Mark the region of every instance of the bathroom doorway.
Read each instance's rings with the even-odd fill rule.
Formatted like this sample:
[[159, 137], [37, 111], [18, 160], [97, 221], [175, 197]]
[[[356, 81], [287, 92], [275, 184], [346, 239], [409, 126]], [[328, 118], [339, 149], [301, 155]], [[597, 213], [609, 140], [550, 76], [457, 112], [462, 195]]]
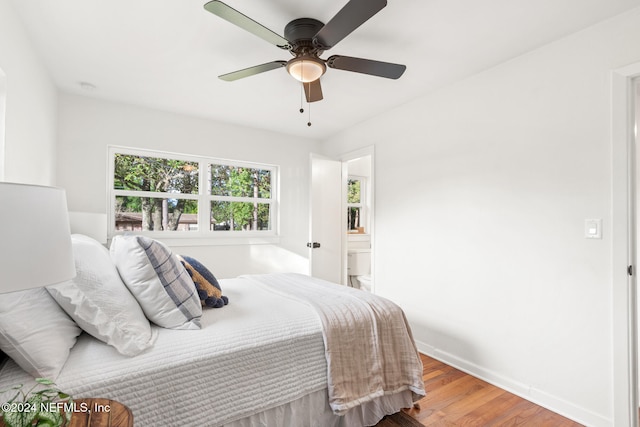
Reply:
[[348, 153], [341, 158], [343, 166], [344, 207], [343, 211], [345, 216], [343, 235], [343, 252], [345, 256], [344, 260], [343, 283], [352, 287], [374, 292], [374, 177], [374, 161], [373, 146], [353, 152]]

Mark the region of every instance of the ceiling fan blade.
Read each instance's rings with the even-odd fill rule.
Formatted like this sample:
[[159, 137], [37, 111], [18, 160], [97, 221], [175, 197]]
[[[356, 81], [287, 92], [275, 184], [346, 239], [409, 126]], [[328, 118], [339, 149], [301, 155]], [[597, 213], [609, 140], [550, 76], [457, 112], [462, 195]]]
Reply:
[[305, 94], [307, 102], [314, 102], [319, 101], [323, 99], [322, 89], [321, 87], [320, 78], [312, 82], [303, 83]]
[[275, 61], [255, 66], [240, 70], [222, 75], [219, 76], [219, 78], [225, 81], [233, 81], [254, 75], [286, 66], [287, 62], [285, 61]]
[[274, 32], [248, 17], [220, 1], [214, 0], [207, 3], [203, 6], [206, 10], [239, 27], [249, 32], [278, 47], [286, 50], [290, 49], [290, 45], [289, 41]]
[[314, 42], [324, 50], [327, 50], [334, 46], [349, 34], [377, 13], [387, 5], [387, 0], [350, 0], [323, 28], [318, 31], [314, 38]]
[[393, 79], [397, 79], [403, 74], [406, 69], [405, 65], [384, 62], [345, 56], [334, 55], [327, 59], [326, 64], [331, 68], [377, 76]]

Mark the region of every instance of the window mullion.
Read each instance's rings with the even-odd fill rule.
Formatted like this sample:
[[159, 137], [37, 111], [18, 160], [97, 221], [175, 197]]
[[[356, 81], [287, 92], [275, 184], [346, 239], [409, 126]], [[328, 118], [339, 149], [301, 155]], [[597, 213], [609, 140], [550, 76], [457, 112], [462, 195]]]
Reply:
[[209, 165], [207, 161], [199, 161], [199, 186], [198, 209], [198, 218], [199, 230], [202, 234], [210, 232], [211, 205], [209, 201], [209, 196], [211, 189]]
[[214, 201], [240, 202], [251, 203], [272, 204], [273, 200], [269, 198], [259, 198], [249, 197], [227, 196], [222, 196], [214, 195], [209, 198]]

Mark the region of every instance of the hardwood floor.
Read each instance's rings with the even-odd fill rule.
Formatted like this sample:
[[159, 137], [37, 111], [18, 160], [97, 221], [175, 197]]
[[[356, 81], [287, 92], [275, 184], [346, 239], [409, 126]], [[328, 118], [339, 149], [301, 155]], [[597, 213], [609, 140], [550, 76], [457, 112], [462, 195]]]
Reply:
[[500, 426], [563, 427], [578, 427], [582, 425], [465, 373], [425, 355], [421, 355], [424, 368], [423, 375], [427, 395], [419, 401], [420, 409], [412, 409], [404, 411], [425, 426], [461, 426], [496, 427]]

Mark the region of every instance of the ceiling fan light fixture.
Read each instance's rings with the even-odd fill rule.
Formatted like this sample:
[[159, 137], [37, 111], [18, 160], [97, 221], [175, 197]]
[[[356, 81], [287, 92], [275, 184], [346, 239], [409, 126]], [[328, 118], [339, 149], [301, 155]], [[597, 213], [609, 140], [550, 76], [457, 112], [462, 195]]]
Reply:
[[326, 71], [326, 64], [320, 59], [313, 56], [299, 56], [289, 61], [286, 66], [287, 70], [292, 77], [301, 82], [306, 83], [315, 81], [323, 75]]

